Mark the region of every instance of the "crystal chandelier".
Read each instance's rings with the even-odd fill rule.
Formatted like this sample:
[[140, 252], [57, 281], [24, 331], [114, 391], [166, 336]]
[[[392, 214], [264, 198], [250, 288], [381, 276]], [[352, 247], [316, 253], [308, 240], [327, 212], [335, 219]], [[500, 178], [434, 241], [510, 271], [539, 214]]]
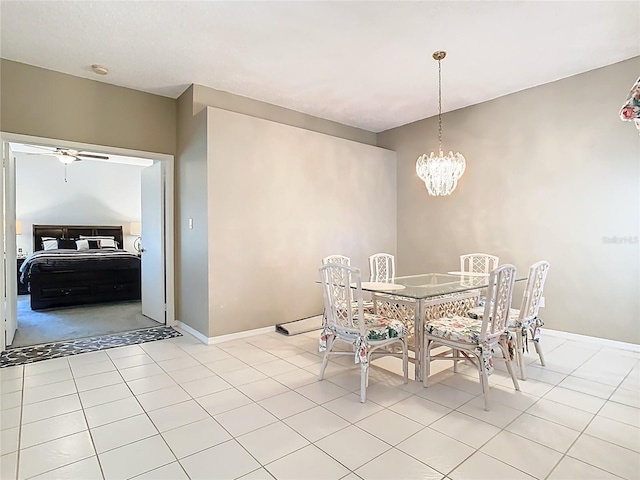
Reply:
[[466, 167], [466, 163], [463, 155], [456, 152], [455, 154], [451, 151], [445, 156], [442, 150], [442, 123], [441, 64], [441, 60], [445, 58], [447, 52], [441, 51], [437, 51], [433, 53], [433, 58], [438, 61], [438, 80], [439, 84], [438, 93], [438, 154], [431, 152], [429, 156], [426, 154], [421, 155], [417, 160], [416, 165], [416, 171], [419, 177], [424, 181], [429, 194], [433, 196], [443, 196], [450, 195], [456, 188], [457, 182], [464, 172]]

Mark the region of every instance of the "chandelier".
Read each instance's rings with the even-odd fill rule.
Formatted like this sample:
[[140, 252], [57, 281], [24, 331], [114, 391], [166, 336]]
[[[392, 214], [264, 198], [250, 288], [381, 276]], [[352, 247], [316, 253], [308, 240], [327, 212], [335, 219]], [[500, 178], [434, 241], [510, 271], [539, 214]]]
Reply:
[[430, 155], [424, 154], [417, 159], [416, 166], [417, 175], [424, 181], [429, 194], [433, 196], [443, 196], [450, 195], [455, 189], [458, 181], [464, 172], [466, 167], [466, 163], [463, 155], [457, 152], [454, 154], [451, 150], [446, 156], [442, 150], [442, 118], [441, 60], [445, 58], [447, 52], [441, 51], [437, 51], [433, 53], [433, 58], [438, 61], [438, 154], [430, 153]]

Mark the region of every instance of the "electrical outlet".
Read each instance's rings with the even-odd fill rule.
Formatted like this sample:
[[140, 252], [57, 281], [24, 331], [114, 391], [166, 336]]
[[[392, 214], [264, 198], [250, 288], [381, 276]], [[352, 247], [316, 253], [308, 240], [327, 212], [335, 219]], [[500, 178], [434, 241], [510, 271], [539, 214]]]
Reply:
[[540, 299], [539, 306], [540, 308], [545, 307], [545, 299], [543, 295]]

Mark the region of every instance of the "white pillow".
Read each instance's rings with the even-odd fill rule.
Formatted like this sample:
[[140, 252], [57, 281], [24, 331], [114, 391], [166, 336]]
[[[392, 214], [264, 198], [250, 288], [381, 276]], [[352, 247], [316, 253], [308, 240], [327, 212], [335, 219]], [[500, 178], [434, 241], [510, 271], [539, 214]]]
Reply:
[[81, 239], [94, 240], [107, 239], [111, 239], [115, 240], [115, 236], [98, 235], [92, 236], [83, 235], [79, 235], [80, 240]]
[[84, 239], [80, 240], [76, 240], [77, 250], [89, 250], [89, 241]]
[[53, 250], [58, 248], [58, 244], [57, 239], [53, 238], [48, 238], [44, 237], [42, 241], [44, 250]]
[[101, 248], [118, 248], [114, 239], [108, 239], [104, 238], [99, 240], [98, 240], [100, 249]]

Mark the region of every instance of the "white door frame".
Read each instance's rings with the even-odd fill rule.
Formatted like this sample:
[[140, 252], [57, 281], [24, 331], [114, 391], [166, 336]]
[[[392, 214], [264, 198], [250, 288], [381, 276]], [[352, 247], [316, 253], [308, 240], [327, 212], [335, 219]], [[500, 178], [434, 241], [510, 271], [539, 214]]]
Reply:
[[[6, 278], [5, 265], [7, 261], [6, 257], [4, 262], [0, 260], [0, 351], [4, 351], [6, 348], [6, 327], [8, 322], [7, 320], [5, 278]], [[4, 198], [5, 194], [4, 189], [4, 178], [5, 170], [3, 164], [0, 169], [0, 215], [2, 218], [3, 223], [4, 221]], [[4, 143], [1, 145], [3, 162], [8, 161], [7, 156], [9, 149]], [[4, 252], [6, 250], [4, 242], [5, 235], [0, 234], [0, 252]]]
[[14, 330], [10, 336], [10, 340], [13, 340], [17, 323], [17, 280], [17, 268], [16, 211], [16, 180], [15, 157], [8, 146], [3, 143], [4, 152], [11, 153], [4, 160], [4, 208], [2, 212], [5, 235], [4, 241], [5, 261], [4, 275], [5, 285], [5, 313], [7, 321], [3, 325], [3, 339], [6, 340], [7, 336], [5, 329], [8, 324]]
[[[175, 312], [175, 278], [174, 209], [174, 182], [175, 162], [174, 155], [84, 143], [4, 132], [0, 131], [0, 141], [4, 146], [4, 142], [24, 143], [29, 144], [33, 143], [52, 147], [63, 146], [79, 150], [85, 150], [98, 153], [138, 157], [162, 161], [164, 176], [165, 220], [165, 246], [166, 276], [165, 285], [166, 311], [166, 325], [171, 326], [176, 325]], [[15, 265], [17, 254], [14, 248], [13, 251], [7, 251], [6, 261]], [[13, 204], [15, 213], [15, 174], [12, 179], [4, 179], [13, 182]], [[13, 298], [7, 297], [7, 302], [16, 302], [16, 293], [15, 288], [12, 292]], [[4, 340], [4, 322], [2, 322], [0, 334]], [[4, 223], [4, 211], [0, 211], [0, 216]], [[8, 281], [15, 283], [15, 278]]]

